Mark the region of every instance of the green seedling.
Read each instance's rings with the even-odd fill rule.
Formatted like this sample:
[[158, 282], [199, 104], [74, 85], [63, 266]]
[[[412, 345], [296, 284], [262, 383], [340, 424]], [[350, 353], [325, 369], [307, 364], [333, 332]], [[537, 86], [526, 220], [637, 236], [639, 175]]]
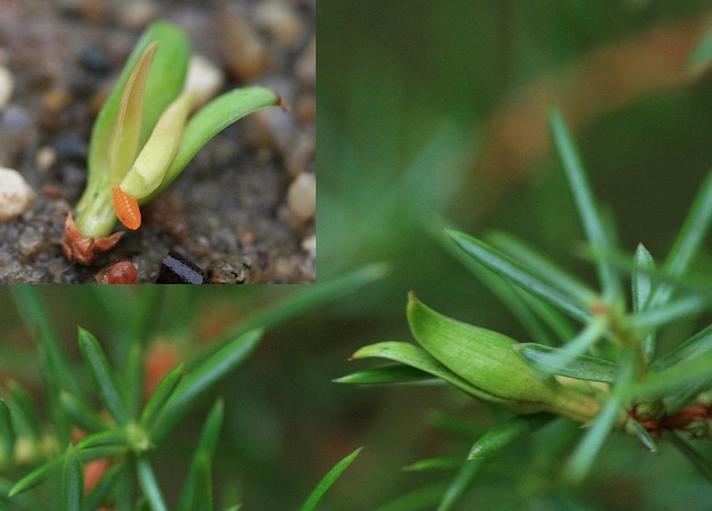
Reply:
[[76, 208], [76, 219], [69, 216], [65, 227], [64, 252], [69, 259], [89, 265], [97, 253], [108, 250], [118, 242], [122, 233], [112, 234], [117, 219], [129, 229], [135, 230], [141, 227], [140, 206], [149, 202], [176, 179], [202, 147], [226, 127], [255, 111], [274, 106], [284, 106], [279, 96], [271, 90], [256, 86], [237, 89], [221, 95], [193, 113], [197, 105], [195, 93], [184, 89], [191, 51], [188, 39], [181, 29], [167, 22], [156, 22], [149, 27], [136, 45], [113, 90], [101, 109], [93, 129], [89, 152], [87, 186]]
[[[712, 223], [712, 172], [706, 177], [671, 250], [659, 269], [642, 243], [632, 257], [624, 255], [613, 239], [610, 221], [601, 214], [576, 147], [560, 114], [555, 110], [549, 115], [552, 136], [589, 244], [584, 256], [596, 265], [600, 284], [599, 292], [510, 234], [496, 233], [484, 236], [487, 241], [450, 229], [436, 232], [439, 242], [500, 297], [531, 335], [519, 343], [508, 336], [446, 317], [425, 306], [411, 294], [406, 308], [409, 327], [417, 343], [386, 341], [360, 348], [351, 358], [383, 358], [396, 364], [363, 370], [337, 380], [344, 383], [373, 384], [416, 384], [439, 379], [475, 398], [508, 411], [510, 418], [476, 439], [464, 464], [440, 500], [440, 509], [449, 509], [476, 475], [480, 463], [560, 417], [583, 424], [587, 429], [564, 465], [563, 476], [568, 482], [579, 482], [586, 476], [607, 437], [615, 430], [635, 436], [645, 448], [655, 453], [659, 441], [668, 440], [693, 462], [703, 474], [712, 479], [712, 466], [687, 442], [712, 438], [712, 409], [709, 404], [712, 385], [712, 326], [707, 327], [662, 356], [658, 352], [656, 339], [665, 327], [683, 321], [693, 321], [712, 309], [712, 287], [703, 279], [692, 279], [688, 272]], [[630, 300], [623, 294], [623, 272], [630, 271], [631, 288]]]

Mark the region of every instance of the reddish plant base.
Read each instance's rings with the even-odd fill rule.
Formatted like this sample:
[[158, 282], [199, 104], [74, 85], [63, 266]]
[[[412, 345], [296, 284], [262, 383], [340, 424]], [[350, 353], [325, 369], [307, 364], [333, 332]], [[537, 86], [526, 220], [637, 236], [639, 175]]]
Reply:
[[71, 212], [69, 212], [65, 221], [65, 228], [64, 237], [62, 241], [62, 247], [65, 257], [72, 262], [77, 262], [84, 265], [91, 265], [94, 261], [96, 256], [113, 248], [123, 236], [124, 232], [117, 232], [107, 237], [99, 238], [85, 238], [75, 225]]

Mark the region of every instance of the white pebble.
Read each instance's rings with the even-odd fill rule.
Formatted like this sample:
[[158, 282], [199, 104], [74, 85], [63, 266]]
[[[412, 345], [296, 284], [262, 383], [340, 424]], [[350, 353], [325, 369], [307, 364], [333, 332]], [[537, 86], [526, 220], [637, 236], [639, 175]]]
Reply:
[[287, 195], [287, 202], [290, 212], [298, 221], [305, 222], [314, 217], [316, 213], [316, 179], [314, 174], [310, 173], [301, 173], [291, 182]]
[[57, 159], [56, 152], [50, 147], [45, 146], [39, 149], [36, 158], [36, 163], [38, 168], [42, 171], [46, 171], [53, 166]]
[[303, 250], [313, 256], [316, 254], [316, 235], [312, 234], [302, 240], [301, 246], [302, 250]]
[[4, 67], [0, 66], [0, 110], [4, 109], [4, 108], [9, 102], [12, 96], [14, 86], [12, 74]]
[[152, 1], [146, 0], [131, 0], [121, 10], [120, 18], [123, 25], [129, 28], [135, 29], [144, 27], [153, 19], [157, 17], [158, 13], [158, 7]]
[[35, 194], [26, 182], [20, 173], [14, 170], [0, 167], [0, 222], [6, 222], [15, 218], [22, 214], [31, 206], [35, 199]]
[[220, 91], [224, 84], [225, 78], [224, 74], [220, 68], [208, 59], [200, 55], [192, 55], [190, 63], [185, 87], [185, 91], [191, 91], [195, 93], [197, 97], [197, 104], [203, 104], [213, 97]]

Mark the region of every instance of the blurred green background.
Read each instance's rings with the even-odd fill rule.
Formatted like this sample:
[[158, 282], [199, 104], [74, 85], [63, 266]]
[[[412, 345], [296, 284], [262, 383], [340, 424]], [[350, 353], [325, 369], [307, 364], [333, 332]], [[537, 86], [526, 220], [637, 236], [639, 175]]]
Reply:
[[[323, 510], [368, 511], [410, 492], [420, 491], [423, 510], [451, 474], [401, 472], [405, 464], [430, 456], [463, 455], [474, 437], [497, 419], [497, 414], [452, 390], [441, 388], [357, 388], [329, 383], [350, 370], [348, 355], [364, 343], [389, 338], [409, 339], [404, 313], [406, 291], [414, 288], [425, 301], [446, 314], [518, 337], [524, 332], [489, 293], [442, 249], [433, 228], [444, 217], [476, 235], [493, 228], [510, 230], [553, 255], [559, 262], [591, 277], [591, 267], [574, 255], [582, 236], [563, 177], [549, 147], [543, 114], [550, 103], [558, 104], [573, 127], [597, 194], [616, 217], [619, 238], [628, 251], [642, 240], [656, 257], [663, 257], [712, 158], [712, 73], [692, 76], [684, 71], [685, 60], [712, 18], [711, 2], [684, 0], [528, 1], [502, 0], [343, 0], [318, 4], [318, 278], [323, 282], [373, 261], [390, 261], [393, 270], [387, 278], [270, 330], [259, 350], [219, 390], [227, 399], [227, 421], [215, 470], [221, 493], [241, 495], [247, 510], [295, 509], [328, 467], [359, 445], [365, 451], [326, 497]], [[565, 450], [571, 429], [545, 428], [530, 442], [488, 464], [458, 509], [510, 509], [709, 510], [712, 490], [687, 462], [669, 448], [652, 457], [627, 438], [614, 437], [604, 449], [591, 479], [579, 489], [556, 484], [557, 449]], [[283, 289], [213, 288], [170, 289], [152, 332], [166, 339], [195, 338], [187, 346], [273, 300], [301, 290], [286, 285]], [[107, 344], [115, 336], [86, 288], [52, 288], [45, 291], [70, 350], [77, 323], [91, 329]], [[187, 462], [199, 421], [211, 402], [206, 400], [204, 408], [174, 438], [157, 469], [164, 484], [181, 484], [180, 461]], [[4, 352], [32, 349], [4, 290], [0, 292], [0, 332]], [[3, 372], [31, 385], [37, 369], [30, 354], [2, 366]], [[698, 263], [700, 272], [712, 269], [709, 249]]]

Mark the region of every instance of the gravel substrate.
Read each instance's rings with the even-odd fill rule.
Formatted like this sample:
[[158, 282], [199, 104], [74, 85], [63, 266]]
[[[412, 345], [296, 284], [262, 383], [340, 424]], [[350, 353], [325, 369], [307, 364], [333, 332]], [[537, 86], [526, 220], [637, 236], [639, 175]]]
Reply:
[[[91, 283], [102, 268], [118, 261], [130, 260], [138, 270], [138, 282], [154, 282], [163, 259], [173, 250], [204, 270], [207, 282], [223, 283], [312, 282], [315, 278], [314, 160], [315, 146], [315, 85], [314, 0], [251, 0], [184, 2], [148, 0], [56, 0], [0, 0], [0, 167], [19, 171], [36, 196], [20, 216], [0, 223], [0, 283]], [[215, 67], [206, 71], [206, 86], [220, 85], [215, 70], [223, 74], [223, 91], [245, 84], [261, 84], [275, 89], [290, 105], [290, 111], [272, 110], [259, 113], [227, 129], [204, 148], [172, 186], [144, 209], [144, 224], [138, 232], [127, 232], [116, 248], [98, 258], [91, 267], [69, 263], [60, 251], [65, 219], [84, 189], [88, 143], [95, 115], [143, 28], [154, 19], [167, 19], [186, 29], [201, 64]]]

